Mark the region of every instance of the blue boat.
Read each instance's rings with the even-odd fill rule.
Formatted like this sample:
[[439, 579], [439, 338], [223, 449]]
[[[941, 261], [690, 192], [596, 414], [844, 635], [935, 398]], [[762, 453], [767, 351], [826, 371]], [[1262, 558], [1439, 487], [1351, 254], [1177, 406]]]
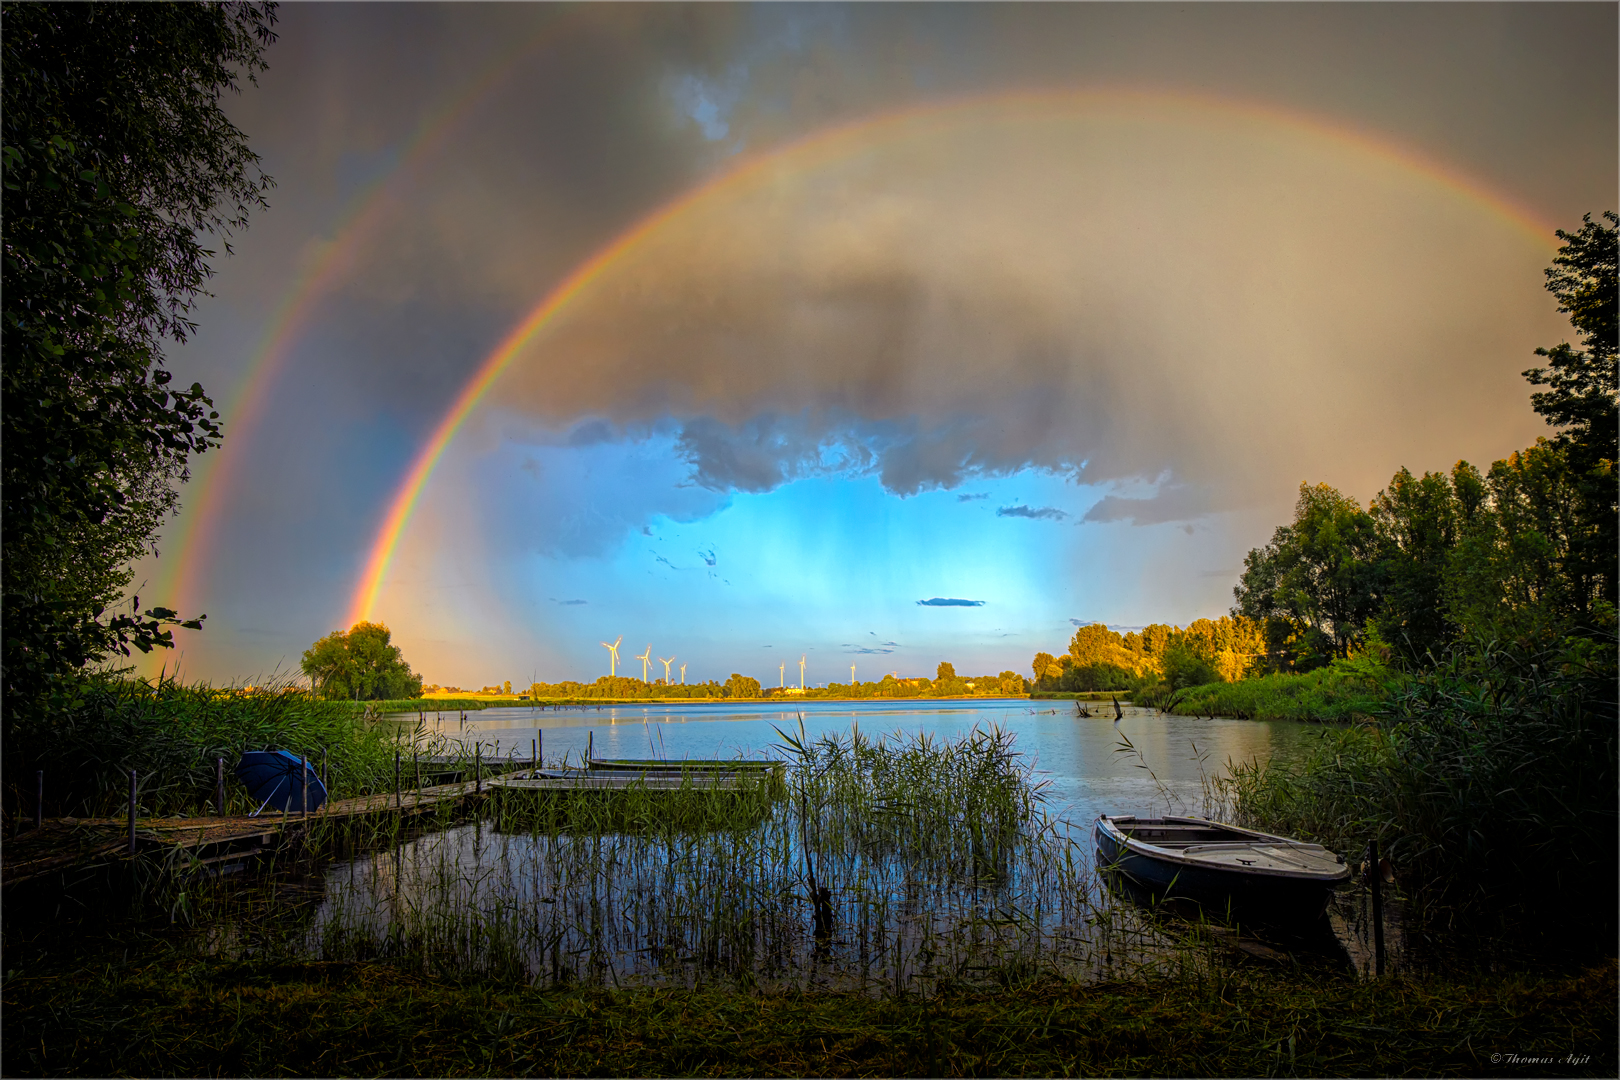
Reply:
[[1245, 924], [1288, 926], [1313, 922], [1323, 916], [1334, 889], [1349, 880], [1350, 870], [1343, 859], [1323, 846], [1194, 817], [1146, 818], [1100, 815], [1094, 828], [1098, 865], [1111, 882], [1136, 901], [1177, 907], [1192, 906], [1208, 917]]

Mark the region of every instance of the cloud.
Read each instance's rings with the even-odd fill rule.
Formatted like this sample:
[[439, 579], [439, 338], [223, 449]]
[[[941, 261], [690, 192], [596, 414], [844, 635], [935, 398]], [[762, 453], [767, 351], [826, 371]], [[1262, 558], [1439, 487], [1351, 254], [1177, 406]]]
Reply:
[[987, 602], [980, 600], [975, 600], [952, 598], [942, 598], [937, 597], [915, 602], [920, 606], [943, 607], [973, 607], [982, 606]]
[[1153, 495], [1142, 498], [1108, 495], [1088, 509], [1081, 522], [1113, 522], [1122, 521], [1139, 526], [1173, 522], [1186, 522], [1204, 516], [1212, 511], [1212, 494], [1206, 486], [1162, 482]]
[[984, 500], [989, 498], [989, 494], [984, 492], [974, 493], [961, 494], [957, 496], [957, 501], [965, 503], [971, 501]]
[[583, 599], [577, 599], [557, 600], [553, 597], [553, 602], [557, 603], [563, 606], [574, 606], [585, 605], [589, 602]]
[[846, 653], [852, 655], [886, 655], [894, 652], [895, 648], [873, 647], [854, 647], [845, 649]]
[[1033, 508], [1022, 504], [998, 508], [996, 512], [998, 517], [1009, 517], [1033, 519], [1062, 520], [1069, 515], [1065, 512], [1053, 507], [1045, 507]]
[[1074, 618], [1069, 618], [1069, 623], [1076, 627], [1082, 627], [1092, 625], [1107, 625], [1101, 624], [1094, 620], [1085, 620]]

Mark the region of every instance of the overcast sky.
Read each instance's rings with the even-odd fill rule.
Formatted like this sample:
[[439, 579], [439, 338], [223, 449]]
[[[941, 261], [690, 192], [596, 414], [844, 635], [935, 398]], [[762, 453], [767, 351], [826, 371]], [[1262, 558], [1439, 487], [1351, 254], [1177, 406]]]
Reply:
[[[605, 639], [687, 664], [689, 682], [743, 672], [770, 683], [806, 655], [809, 681], [930, 673], [942, 658], [969, 672], [1026, 671], [1035, 650], [1059, 651], [1077, 622], [1135, 626], [1224, 614], [1243, 556], [1288, 517], [1300, 482], [1326, 482], [1367, 501], [1395, 472], [1489, 463], [1543, 433], [1519, 373], [1568, 331], [1540, 284], [1558, 229], [1616, 205], [1616, 6], [1609, 4], [602, 6], [303, 4], [282, 6], [268, 72], [228, 105], [277, 187], [218, 272], [194, 342], [169, 357], [179, 377], [201, 381], [224, 411], [227, 448], [200, 458], [158, 560], [138, 568], [141, 598], [209, 616], [202, 633], [180, 632], [182, 671], [217, 683], [260, 680], [360, 613], [385, 623], [427, 681], [465, 686], [606, 674]], [[360, 594], [398, 491], [467, 385], [519, 325], [562, 287], [569, 295], [520, 343], [436, 459], [371, 600]]]

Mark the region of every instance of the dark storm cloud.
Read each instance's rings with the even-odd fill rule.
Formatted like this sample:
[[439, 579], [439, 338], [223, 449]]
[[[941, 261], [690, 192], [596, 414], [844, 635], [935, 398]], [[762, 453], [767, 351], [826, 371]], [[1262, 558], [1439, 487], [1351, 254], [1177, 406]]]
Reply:
[[952, 598], [942, 598], [937, 597], [916, 602], [919, 606], [942, 607], [973, 607], [982, 606], [987, 602], [980, 600], [976, 600]]
[[[491, 348], [556, 284], [651, 211], [751, 153], [839, 123], [933, 100], [1034, 87], [1142, 86], [1233, 98], [1318, 117], [1403, 144], [1565, 226], [1612, 203], [1616, 184], [1616, 8], [1611, 4], [1528, 5], [305, 5], [284, 5], [261, 84], [226, 104], [279, 184], [214, 280], [196, 343], [171, 357], [177, 373], [225, 399], [241, 385], [279, 306], [330, 252], [340, 266], [301, 316], [256, 428], [227, 413], [227, 434], [251, 447], [232, 489], [205, 606], [220, 619], [298, 626], [301, 641], [327, 631], [399, 480]], [[779, 229], [767, 216], [719, 221], [710, 250], [675, 251], [596, 313], [625, 331], [567, 340], [564, 359], [531, 360], [528, 393], [510, 406], [541, 429], [612, 441], [664, 417], [686, 432], [683, 463], [709, 493], [766, 488], [841, 464], [903, 494], [1037, 465], [1099, 482], [1172, 474], [1212, 490], [1204, 512], [1252, 503], [1308, 474], [1371, 492], [1397, 464], [1441, 468], [1460, 455], [1489, 461], [1490, 446], [1522, 445], [1543, 429], [1501, 415], [1523, 407], [1527, 347], [1554, 342], [1520, 313], [1497, 320], [1500, 296], [1414, 247], [1367, 252], [1362, 267], [1394, 268], [1386, 339], [1329, 320], [1282, 326], [1277, 347], [1224, 352], [1199, 333], [1154, 333], [1157, 327], [1219, 327], [1249, 311], [1257, 328], [1276, 329], [1308, 251], [1356, 250], [1363, 237], [1291, 224], [1218, 262], [1198, 256], [1198, 236], [1226, 219], [1221, 198], [1173, 191], [1141, 224], [1147, 270], [1121, 259], [1068, 295], [1053, 287], [1069, 267], [1042, 261], [1050, 226], [1107, 201], [1106, 189], [1075, 198], [1085, 174], [1049, 160], [1062, 182], [940, 193], [848, 175], [851, 207], [821, 205], [799, 190], [805, 229]], [[561, 555], [598, 554], [663, 512], [625, 484], [610, 500], [583, 483], [536, 511], [534, 546]], [[1145, 522], [1198, 508], [1114, 494], [1085, 519]], [[382, 176], [376, 223], [356, 241], [345, 232], [351, 213]], [[1337, 192], [1300, 189], [1306, 217], [1332, 218]], [[1367, 298], [1339, 292], [1325, 301], [1375, 311], [1385, 300], [1370, 277]], [[938, 242], [958, 233], [1007, 227], [1006, 244]], [[1231, 293], [1212, 299], [1200, 280], [1239, 265]], [[1410, 207], [1389, 226], [1421, 233], [1433, 207]], [[408, 156], [413, 138], [449, 116], [429, 154]], [[1022, 223], [1006, 214], [1029, 194], [1048, 200]], [[1433, 226], [1442, 248], [1477, 219]], [[1513, 289], [1542, 301], [1537, 265]], [[711, 497], [681, 507], [687, 521], [722, 503]], [[752, 228], [762, 248], [719, 249]], [[1385, 346], [1405, 339], [1418, 365]]]
[[1020, 504], [1011, 506], [999, 507], [996, 512], [998, 517], [1006, 517], [1049, 520], [1061, 520], [1069, 517], [1066, 512], [1053, 507], [1041, 507], [1035, 508]]

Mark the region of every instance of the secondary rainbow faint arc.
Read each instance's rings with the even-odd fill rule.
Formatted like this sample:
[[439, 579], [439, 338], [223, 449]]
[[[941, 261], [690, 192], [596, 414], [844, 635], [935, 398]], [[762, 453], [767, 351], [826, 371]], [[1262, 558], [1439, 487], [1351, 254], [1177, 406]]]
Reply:
[[461, 120], [527, 56], [547, 45], [569, 22], [570, 11], [496, 56], [442, 107], [426, 116], [393, 167], [352, 196], [340, 217], [335, 237], [297, 278], [276, 309], [248, 364], [247, 376], [220, 410], [228, 425], [228, 436], [196, 480], [197, 492], [172, 539], [174, 554], [153, 591], [177, 609], [190, 613], [209, 564], [226, 494], [247, 445], [247, 437], [268, 404], [268, 391], [296, 339], [332, 284], [362, 243], [386, 216], [391, 184], [436, 151]]
[[[438, 425], [399, 485], [375, 540], [350, 606], [347, 624], [372, 619], [391, 560], [429, 478], [458, 430], [520, 350], [555, 316], [611, 266], [667, 222], [716, 191], [744, 181], [772, 164], [920, 119], [954, 119], [984, 108], [1016, 104], [1072, 106], [1094, 101], [1166, 103], [1261, 120], [1328, 139], [1394, 163], [1487, 208], [1551, 249], [1552, 227], [1479, 182], [1415, 151], [1316, 116], [1261, 103], [1136, 89], [1017, 91], [904, 108], [827, 129], [748, 159], [654, 211], [578, 267], [539, 302], [489, 354]], [[813, 155], [808, 165], [823, 159]]]

